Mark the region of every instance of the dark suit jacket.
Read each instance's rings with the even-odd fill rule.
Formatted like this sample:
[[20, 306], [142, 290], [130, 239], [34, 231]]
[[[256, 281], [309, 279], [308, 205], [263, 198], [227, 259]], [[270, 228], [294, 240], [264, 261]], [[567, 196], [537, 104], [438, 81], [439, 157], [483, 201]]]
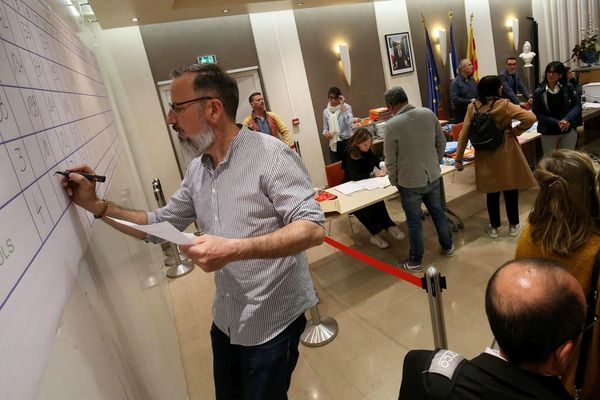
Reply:
[[517, 92], [521, 93], [526, 101], [531, 97], [525, 85], [520, 78], [519, 74], [515, 72], [514, 76], [515, 82], [513, 82], [509, 73], [504, 69], [499, 75], [502, 82], [503, 90], [503, 97], [508, 98], [512, 103], [517, 104], [521, 102], [517, 96]]
[[466, 361], [458, 371], [453, 375], [454, 386], [449, 394], [441, 396], [442, 393], [447, 393], [452, 386], [449, 379], [439, 374], [423, 372], [427, 370], [436, 351], [414, 350], [408, 353], [404, 360], [403, 375], [400, 391], [399, 400], [427, 400], [431, 399], [470, 400], [505, 400], [516, 399], [563, 400], [572, 399], [557, 377], [544, 376], [521, 369], [495, 356], [484, 353], [470, 361]]

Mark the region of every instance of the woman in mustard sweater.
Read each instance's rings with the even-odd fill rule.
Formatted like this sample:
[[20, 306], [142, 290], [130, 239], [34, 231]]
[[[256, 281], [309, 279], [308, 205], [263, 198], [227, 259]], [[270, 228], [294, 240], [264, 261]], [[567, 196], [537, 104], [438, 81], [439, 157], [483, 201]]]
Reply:
[[[516, 250], [516, 257], [542, 257], [554, 259], [563, 263], [579, 282], [587, 296], [591, 289], [591, 276], [596, 254], [600, 248], [600, 169], [587, 154], [571, 150], [562, 149], [554, 151], [550, 157], [542, 159], [534, 174], [541, 187], [527, 224], [519, 237]], [[595, 326], [590, 349], [585, 367], [584, 390], [584, 399], [600, 399], [600, 326]], [[565, 386], [572, 394], [577, 361], [579, 354], [578, 350], [563, 380]], [[600, 313], [600, 305], [596, 310], [596, 314]]]

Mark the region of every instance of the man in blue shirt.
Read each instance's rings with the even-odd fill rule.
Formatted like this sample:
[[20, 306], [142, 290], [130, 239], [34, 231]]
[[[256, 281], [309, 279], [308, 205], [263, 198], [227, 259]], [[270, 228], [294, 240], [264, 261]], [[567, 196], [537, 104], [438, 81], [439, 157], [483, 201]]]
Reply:
[[462, 59], [459, 63], [458, 70], [458, 74], [452, 82], [450, 86], [450, 93], [455, 115], [454, 122], [457, 123], [463, 122], [465, 117], [468, 105], [475, 99], [477, 91], [477, 84], [472, 77], [473, 71], [473, 66], [470, 60], [466, 59]]

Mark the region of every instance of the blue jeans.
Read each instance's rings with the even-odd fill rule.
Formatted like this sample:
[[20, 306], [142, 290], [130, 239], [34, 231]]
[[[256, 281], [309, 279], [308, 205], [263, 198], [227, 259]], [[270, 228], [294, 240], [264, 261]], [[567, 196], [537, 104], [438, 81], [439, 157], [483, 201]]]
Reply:
[[417, 188], [406, 188], [398, 186], [401, 203], [406, 215], [407, 227], [410, 244], [409, 261], [415, 263], [421, 263], [424, 252], [424, 245], [423, 230], [421, 216], [421, 203], [424, 203], [435, 225], [438, 235], [439, 242], [443, 250], [448, 250], [452, 248], [452, 236], [449, 224], [446, 216], [442, 207], [440, 183], [440, 179], [426, 186]]
[[300, 337], [306, 325], [306, 317], [302, 314], [276, 337], [265, 343], [254, 346], [244, 346], [231, 344], [228, 336], [224, 333], [213, 323], [210, 331], [213, 351], [213, 368], [216, 396], [216, 400], [261, 400], [265, 399], [282, 400], [287, 400], [287, 391], [290, 385], [292, 373], [296, 365], [299, 356], [298, 347]]

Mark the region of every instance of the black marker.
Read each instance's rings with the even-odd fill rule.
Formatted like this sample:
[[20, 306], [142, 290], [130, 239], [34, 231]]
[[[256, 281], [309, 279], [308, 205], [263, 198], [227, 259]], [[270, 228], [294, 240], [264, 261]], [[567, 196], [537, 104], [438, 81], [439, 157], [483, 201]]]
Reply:
[[105, 176], [96, 175], [79, 172], [60, 171], [56, 171], [55, 174], [59, 174], [64, 176], [68, 178], [70, 173], [76, 173], [83, 176], [85, 178], [89, 181], [94, 182], [105, 182], [106, 178]]

